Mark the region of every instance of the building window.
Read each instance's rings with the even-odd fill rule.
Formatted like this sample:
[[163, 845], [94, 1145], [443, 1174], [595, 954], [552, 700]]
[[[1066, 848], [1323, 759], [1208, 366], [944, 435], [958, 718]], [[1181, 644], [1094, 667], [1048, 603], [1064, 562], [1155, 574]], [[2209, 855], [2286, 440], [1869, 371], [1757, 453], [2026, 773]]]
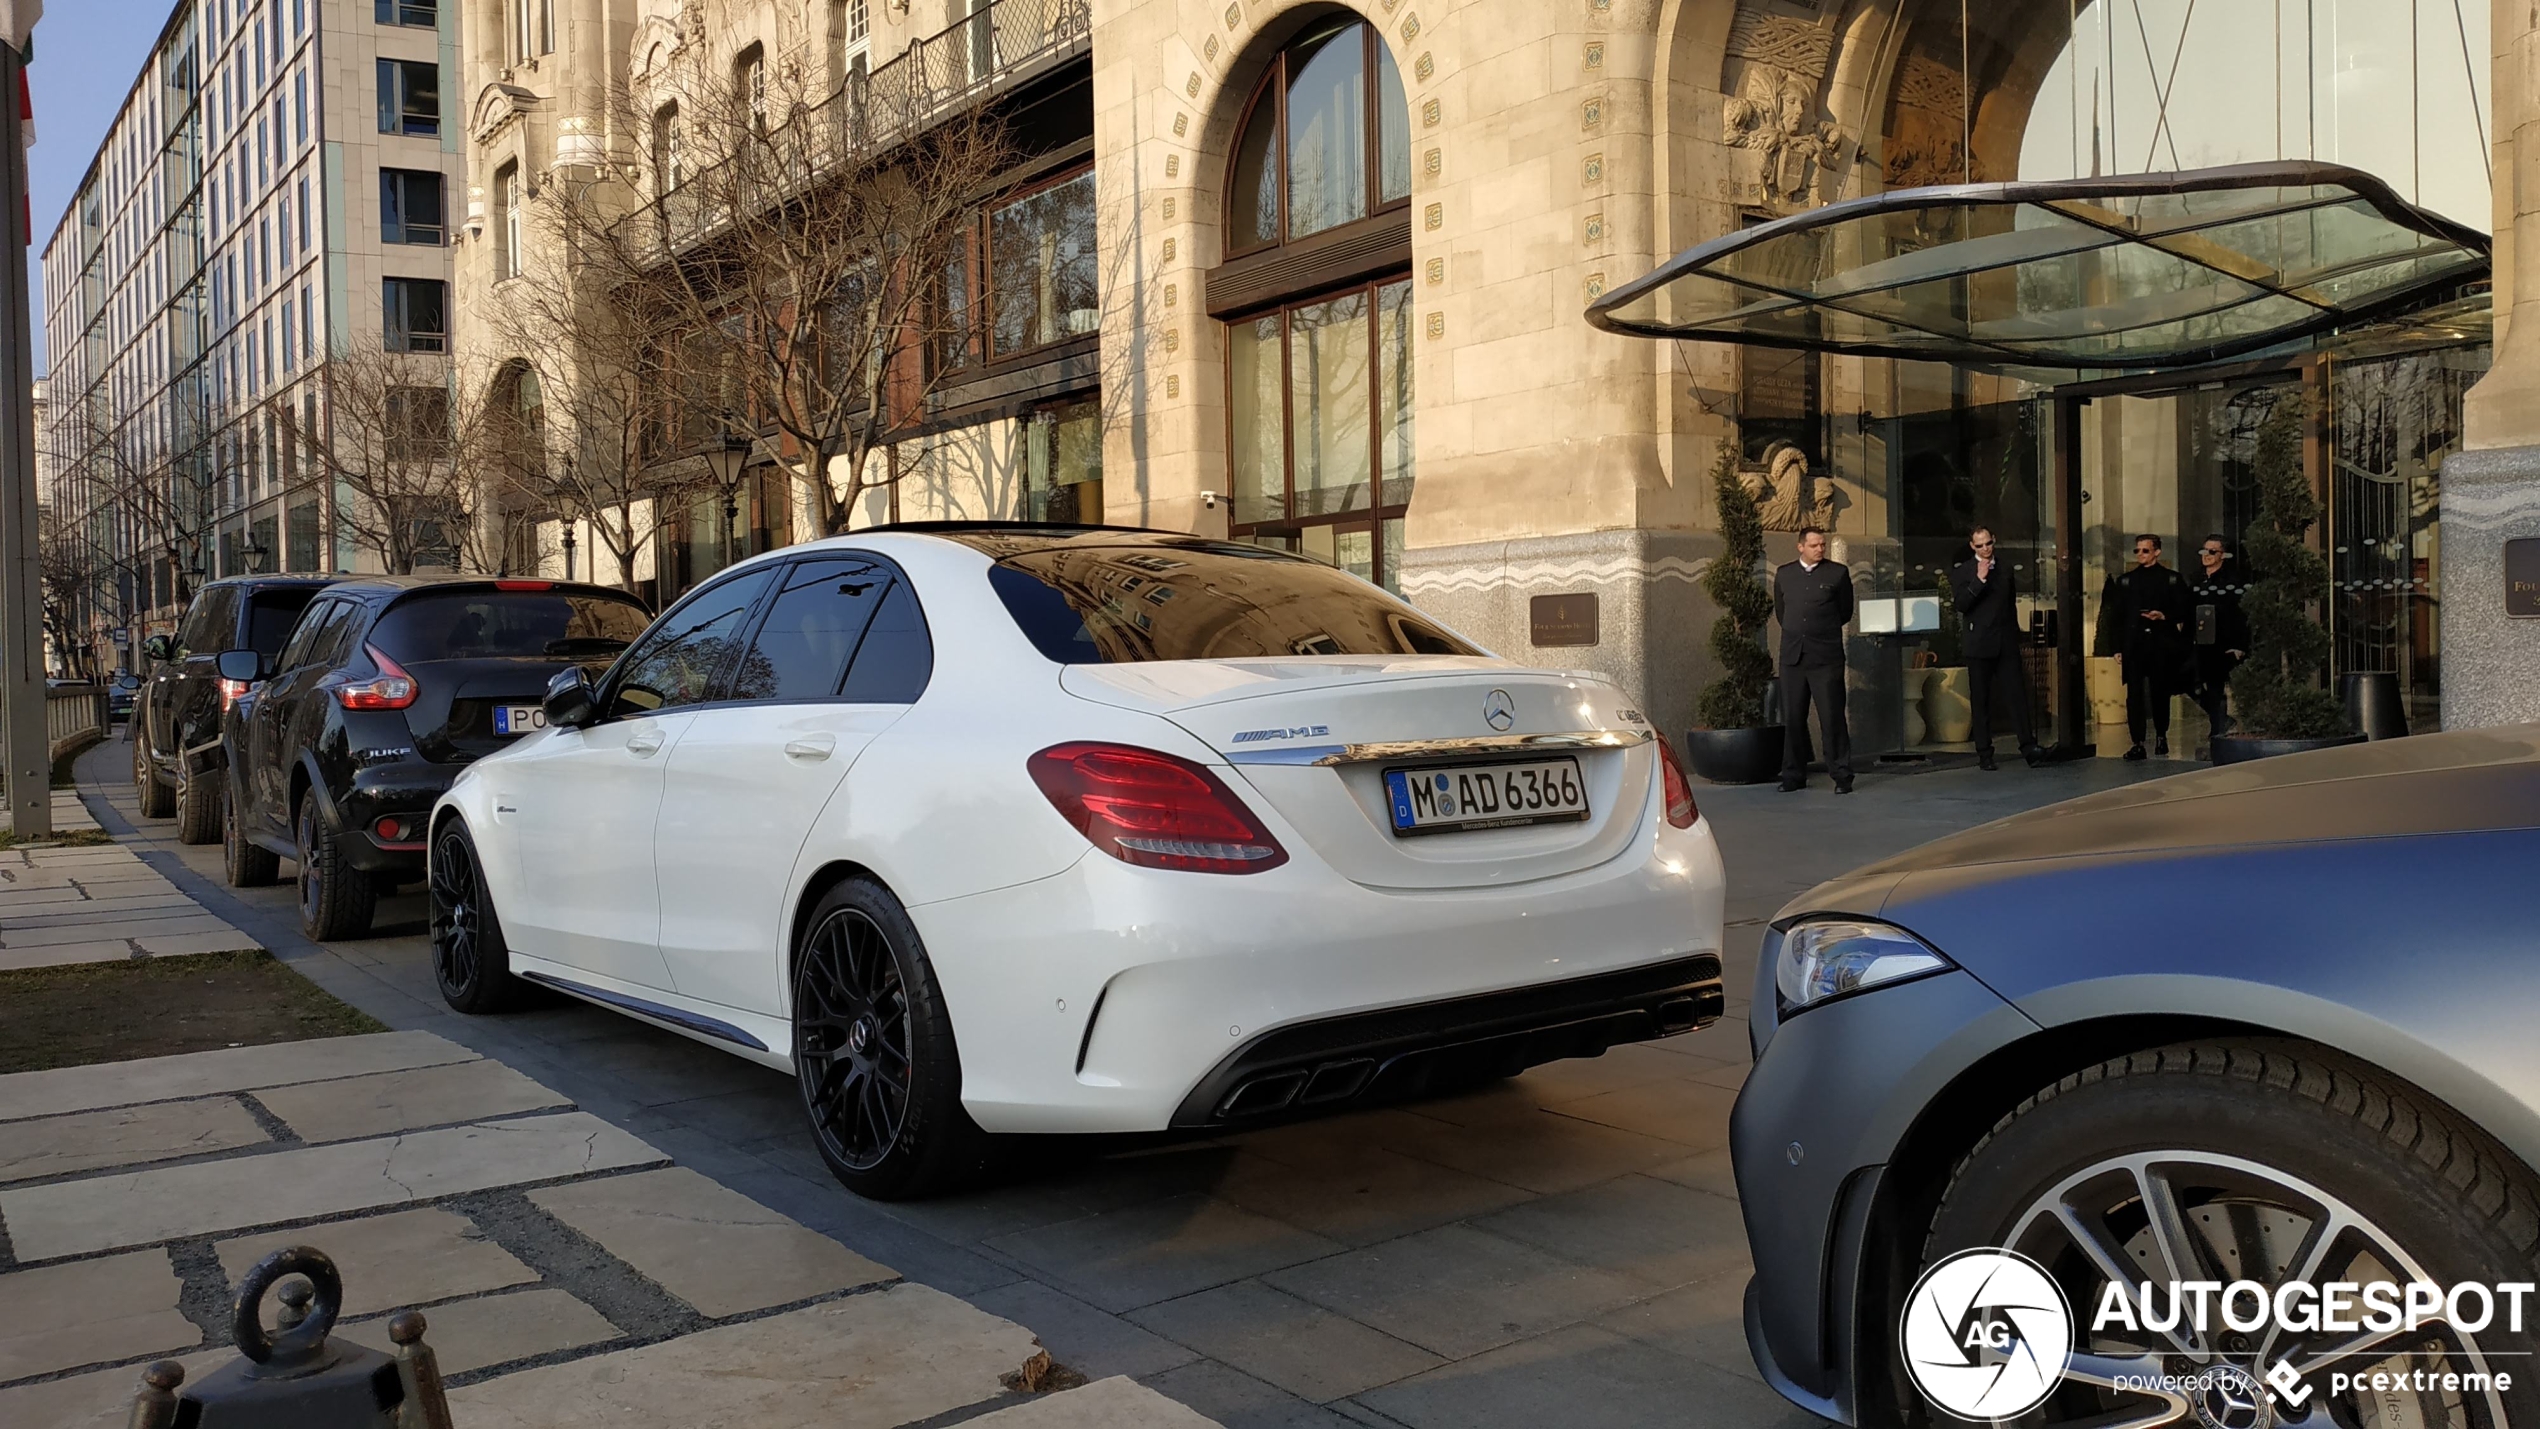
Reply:
[[1089, 169], [994, 208], [988, 218], [989, 286], [993, 312], [991, 342], [994, 356], [1000, 357], [1096, 331], [1099, 325], [1094, 173]]
[[751, 128], [754, 132], [765, 133], [769, 127], [768, 120], [765, 62], [762, 48], [754, 45], [742, 52], [734, 66], [736, 93], [746, 107]]
[[1228, 173], [1228, 256], [1302, 238], [1408, 203], [1411, 189], [1407, 107], [1398, 70], [1381, 38], [1367, 25], [1353, 21], [1316, 29], [1281, 53], [1254, 94]]
[[303, 68], [294, 76], [294, 91], [293, 106], [295, 147], [304, 146], [308, 143], [308, 111], [307, 102], [308, 72]]
[[537, 32], [538, 38], [537, 52], [541, 55], [553, 54], [554, 48], [554, 0], [537, 0], [538, 20]]
[[656, 180], [660, 194], [667, 194], [677, 189], [682, 181], [682, 134], [679, 114], [675, 104], [663, 106], [654, 116], [652, 137]]
[[498, 281], [519, 276], [521, 269], [522, 186], [517, 162], [505, 165], [497, 171], [495, 182], [495, 203], [500, 219], [500, 225], [496, 261], [496, 276]]
[[437, 0], [375, 0], [375, 21], [380, 24], [431, 28], [437, 26]]
[[1415, 474], [1411, 286], [1406, 277], [1292, 305], [1230, 325], [1228, 347], [1232, 532], [1285, 549], [1303, 551], [1391, 587], [1397, 582], [1402, 525]]
[[512, 0], [512, 59], [515, 64], [552, 53], [554, 46], [553, 0]]
[[377, 61], [378, 132], [423, 137], [438, 137], [440, 113], [437, 64], [381, 59]]
[[282, 345], [281, 370], [287, 374], [294, 370], [296, 353], [294, 339], [295, 304], [293, 299], [285, 297], [281, 310], [280, 337]]
[[439, 353], [447, 350], [446, 286], [441, 280], [388, 278], [384, 280], [384, 345], [390, 352]]
[[297, 184], [298, 197], [299, 245], [304, 251], [311, 245], [311, 221], [308, 180], [304, 176]]
[[385, 168], [381, 169], [382, 239], [383, 243], [440, 246], [446, 241], [443, 201], [443, 176], [437, 172]]
[[1102, 426], [1098, 401], [1086, 400], [1036, 410], [1025, 419], [1025, 520], [1102, 525], [1103, 521]]

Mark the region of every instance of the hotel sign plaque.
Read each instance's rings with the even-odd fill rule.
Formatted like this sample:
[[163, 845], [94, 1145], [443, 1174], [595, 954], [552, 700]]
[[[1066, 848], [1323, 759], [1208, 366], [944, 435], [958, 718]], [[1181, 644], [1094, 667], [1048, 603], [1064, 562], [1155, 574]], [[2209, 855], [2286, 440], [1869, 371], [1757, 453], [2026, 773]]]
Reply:
[[2505, 614], [2517, 618], [2540, 618], [2540, 538], [2521, 538], [2504, 541], [2503, 562], [2505, 589]]
[[1599, 598], [1594, 592], [1537, 595], [1530, 600], [1530, 641], [1537, 647], [1591, 646], [1599, 643]]

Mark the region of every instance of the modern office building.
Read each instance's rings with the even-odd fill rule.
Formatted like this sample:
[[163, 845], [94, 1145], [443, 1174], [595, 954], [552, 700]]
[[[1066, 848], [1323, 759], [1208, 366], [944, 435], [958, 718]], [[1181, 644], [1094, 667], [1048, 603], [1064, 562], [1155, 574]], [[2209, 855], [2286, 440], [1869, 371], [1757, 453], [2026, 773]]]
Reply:
[[442, 212], [461, 175], [456, 126], [441, 120], [442, 77], [453, 69], [458, 17], [433, 0], [183, 0], [172, 13], [42, 257], [50, 416], [38, 439], [59, 466], [68, 503], [60, 518], [87, 533], [99, 591], [96, 628], [123, 652], [173, 619], [194, 582], [247, 571], [379, 568], [340, 520], [340, 494], [313, 453], [329, 436], [326, 359], [359, 347], [447, 351], [449, 258]]
[[[948, 5], [469, 0], [465, 82], [477, 211], [460, 246], [459, 312], [571, 269], [508, 219], [517, 196], [585, 165], [656, 149], [675, 124], [610, 125], [602, 99], [683, 46], [703, 46], [742, 83], [752, 61], [821, 67], [843, 96], [893, 73], [922, 77], [944, 105], [1035, 102], [1034, 160], [981, 202], [977, 254], [944, 289], [946, 303], [1036, 317], [955, 345], [959, 373], [906, 422], [887, 458], [901, 475], [858, 519], [1065, 515], [1211, 532], [1315, 554], [1396, 589], [1505, 654], [1617, 675], [1670, 727], [1690, 722], [1711, 612], [1695, 581], [1715, 549], [1711, 470], [1725, 449], [1783, 543], [1803, 523], [1829, 526], [1865, 598], [1851, 654], [1857, 736], [1868, 750], [1947, 744], [1953, 639], [1935, 585], [1979, 521], [2002, 535], [2038, 640], [2038, 713], [2088, 741], [2109, 713], [2092, 639], [2102, 585], [2147, 530], [2176, 565], [2209, 532], [2237, 549], [2253, 514], [2251, 462], [2268, 412], [2299, 408], [2303, 471], [2328, 511], [2313, 537], [2333, 566], [2331, 674], [2388, 674], [2420, 727], [2442, 714], [2441, 467], [2462, 444], [2463, 394], [2487, 367], [2491, 157], [2489, 8], [2378, 0], [2002, 0], [1561, 0], [951, 0]], [[812, 534], [808, 494], [760, 477], [730, 540], [713, 501], [664, 526], [642, 578], [667, 597], [734, 553]], [[492, 366], [529, 360], [463, 319], [457, 342]]]

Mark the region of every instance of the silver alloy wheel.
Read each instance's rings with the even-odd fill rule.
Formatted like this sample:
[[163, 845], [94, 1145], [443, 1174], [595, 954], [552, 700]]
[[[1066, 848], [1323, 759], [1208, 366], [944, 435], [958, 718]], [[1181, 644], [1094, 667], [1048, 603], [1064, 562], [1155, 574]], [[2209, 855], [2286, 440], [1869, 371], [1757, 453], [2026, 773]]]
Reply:
[[2119, 1380], [2154, 1375], [2189, 1376], [2222, 1365], [2234, 1366], [2259, 1380], [2283, 1359], [2314, 1389], [2300, 1408], [2260, 1393], [2256, 1414], [2230, 1429], [2510, 1429], [2504, 1405], [2495, 1390], [2371, 1399], [2352, 1391], [2331, 1402], [2324, 1373], [2341, 1359], [2354, 1371], [2430, 1368], [2466, 1374], [2492, 1369], [2475, 1336], [2437, 1318], [2412, 1331], [2282, 1334], [2273, 1329], [2197, 1335], [2182, 1317], [2179, 1330], [2095, 1333], [2088, 1326], [2108, 1284], [2121, 1282], [2138, 1301], [2145, 1283], [2254, 1280], [2272, 1289], [2289, 1281], [2434, 1281], [2396, 1239], [2341, 1199], [2297, 1176], [2255, 1161], [2209, 1152], [2171, 1149], [2108, 1157], [2074, 1174], [2029, 1203], [2003, 1244], [2045, 1265], [2073, 1307], [2075, 1344], [2062, 1388], [2047, 1404], [2014, 1422], [2026, 1425], [2088, 1424], [2093, 1429], [2148, 1429], [2168, 1425], [2223, 1426], [2224, 1420], [2180, 1392], [2115, 1388]]

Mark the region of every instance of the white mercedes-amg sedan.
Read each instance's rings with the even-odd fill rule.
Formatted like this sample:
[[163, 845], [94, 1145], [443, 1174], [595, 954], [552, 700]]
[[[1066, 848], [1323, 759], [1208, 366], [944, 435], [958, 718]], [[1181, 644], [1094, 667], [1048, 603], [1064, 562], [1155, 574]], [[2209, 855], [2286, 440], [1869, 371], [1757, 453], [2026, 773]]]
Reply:
[[493, 729], [528, 732], [468, 768], [437, 807], [429, 834], [432, 948], [443, 996], [461, 1012], [496, 1012], [539, 984], [794, 1072], [821, 1153], [845, 1186], [870, 1197], [918, 1197], [970, 1178], [998, 1135], [1236, 1128], [1441, 1089], [1704, 1025], [1721, 1013], [1722, 862], [1678, 761], [1644, 716], [1602, 678], [1498, 660], [1373, 585], [1313, 561], [1249, 545], [1120, 529], [944, 524], [883, 529], [787, 548], [723, 571], [670, 609], [597, 680], [567, 670], [539, 706], [482, 711]]

